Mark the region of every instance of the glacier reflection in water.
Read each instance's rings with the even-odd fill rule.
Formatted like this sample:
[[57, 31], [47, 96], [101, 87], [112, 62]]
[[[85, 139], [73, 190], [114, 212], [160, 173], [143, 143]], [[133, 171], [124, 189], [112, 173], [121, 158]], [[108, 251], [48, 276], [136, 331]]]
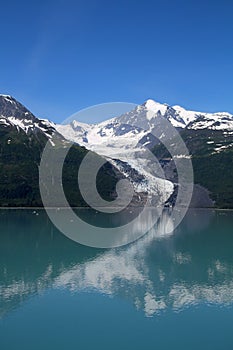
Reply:
[[232, 231], [233, 213], [229, 211], [199, 210], [192, 209], [188, 212], [184, 221], [172, 234], [166, 234], [168, 224], [171, 232], [172, 224], [168, 211], [164, 212], [162, 217], [158, 224], [138, 241], [124, 247], [108, 250], [89, 248], [73, 242], [58, 232], [52, 225], [43, 210], [0, 210], [0, 225], [1, 229], [0, 242], [0, 317], [21, 305], [31, 296], [40, 294], [47, 289], [65, 289], [73, 293], [84, 291], [122, 297], [139, 309], [143, 310], [146, 316], [153, 316], [167, 309], [179, 311], [191, 305], [206, 303], [223, 304], [231, 304], [233, 300], [233, 257], [232, 253], [233, 241]]

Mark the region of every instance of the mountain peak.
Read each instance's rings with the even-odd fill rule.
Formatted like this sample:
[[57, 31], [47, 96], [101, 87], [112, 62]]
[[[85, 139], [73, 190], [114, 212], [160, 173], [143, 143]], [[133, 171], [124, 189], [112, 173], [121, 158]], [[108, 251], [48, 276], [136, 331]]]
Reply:
[[35, 120], [36, 119], [34, 115], [24, 106], [14, 98], [13, 97], [9, 95], [5, 95], [1, 94], [0, 97], [0, 116], [7, 118], [13, 117], [20, 120], [25, 119]]
[[16, 128], [18, 132], [21, 130], [27, 133], [37, 133], [39, 132], [45, 135], [47, 139], [52, 137], [56, 132], [54, 126], [54, 124], [44, 119], [40, 119], [36, 117], [23, 105], [10, 95], [6, 95], [0, 94], [0, 126], [12, 128]]
[[166, 112], [169, 106], [168, 104], [163, 104], [159, 102], [155, 101], [152, 99], [148, 99], [143, 105], [149, 110], [155, 112], [161, 111], [160, 112], [163, 116]]

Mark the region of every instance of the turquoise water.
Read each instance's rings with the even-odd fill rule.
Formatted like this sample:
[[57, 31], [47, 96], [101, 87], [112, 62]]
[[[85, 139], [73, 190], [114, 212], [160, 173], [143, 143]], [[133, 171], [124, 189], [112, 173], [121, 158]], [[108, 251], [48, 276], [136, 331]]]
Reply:
[[22, 210], [0, 210], [0, 350], [27, 349], [33, 350], [42, 349], [114, 349], [233, 349], [233, 253], [233, 211], [191, 210], [181, 225], [170, 235], [166, 235], [163, 228], [169, 217], [165, 215], [160, 225], [136, 242], [121, 248], [109, 250], [89, 248], [78, 244], [70, 240], [57, 231], [48, 219], [44, 211]]

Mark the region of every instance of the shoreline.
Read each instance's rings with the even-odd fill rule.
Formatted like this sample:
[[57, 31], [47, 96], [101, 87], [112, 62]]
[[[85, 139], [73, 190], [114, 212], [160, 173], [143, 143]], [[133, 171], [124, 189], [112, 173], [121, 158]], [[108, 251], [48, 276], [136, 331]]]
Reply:
[[[0, 207], [0, 210], [66, 210], [70, 209], [87, 210], [96, 210], [95, 208], [85, 207]], [[224, 211], [233, 211], [233, 208], [225, 208], [205, 207], [191, 207], [186, 210], [205, 210]], [[131, 207], [124, 208], [121, 210], [129, 210], [145, 208], [143, 206], [139, 207], [136, 207], [135, 206]], [[160, 207], [146, 207], [149, 209], [157, 209]], [[172, 210], [172, 208], [171, 208], [166, 207], [162, 209], [168, 210]], [[116, 208], [116, 209], [120, 207], [110, 207], [108, 208]], [[98, 207], [100, 208], [98, 209], [104, 208], [102, 207]], [[103, 207], [105, 208], [106, 210], [107, 207]], [[178, 210], [178, 208], [175, 209]]]

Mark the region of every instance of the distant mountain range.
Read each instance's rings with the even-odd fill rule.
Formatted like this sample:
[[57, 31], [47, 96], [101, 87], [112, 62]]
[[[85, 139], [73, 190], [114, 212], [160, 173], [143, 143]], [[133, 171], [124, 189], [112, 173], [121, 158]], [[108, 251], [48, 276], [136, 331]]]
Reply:
[[[231, 180], [233, 173], [233, 116], [227, 112], [215, 113], [205, 113], [186, 110], [179, 106], [171, 106], [150, 100], [138, 106], [132, 111], [100, 123], [90, 125], [74, 120], [69, 125], [59, 125], [44, 119], [37, 118], [16, 100], [8, 95], [0, 95], [0, 173], [1, 177], [0, 188], [0, 205], [5, 206], [42, 206], [38, 185], [38, 168], [43, 148], [48, 140], [55, 150], [60, 147], [69, 147], [69, 141], [75, 142], [67, 156], [64, 173], [64, 185], [72, 206], [86, 205], [79, 192], [72, 190], [77, 187], [76, 178], [77, 164], [80, 164], [88, 149], [107, 159], [107, 163], [98, 176], [98, 189], [105, 198], [109, 200], [115, 198], [115, 184], [119, 178], [128, 178], [134, 186], [136, 203], [140, 204], [145, 196], [151, 196], [153, 205], [174, 202], [178, 179], [171, 156], [162, 144], [160, 139], [153, 136], [153, 130], [156, 126], [156, 120], [157, 116], [163, 116], [177, 129], [187, 145], [194, 168], [195, 186], [192, 206], [211, 206], [233, 208], [233, 185]], [[163, 179], [157, 172], [156, 164], [145, 156], [147, 148], [151, 150], [158, 159], [167, 177]], [[171, 148], [174, 141], [171, 138], [170, 142]]]

